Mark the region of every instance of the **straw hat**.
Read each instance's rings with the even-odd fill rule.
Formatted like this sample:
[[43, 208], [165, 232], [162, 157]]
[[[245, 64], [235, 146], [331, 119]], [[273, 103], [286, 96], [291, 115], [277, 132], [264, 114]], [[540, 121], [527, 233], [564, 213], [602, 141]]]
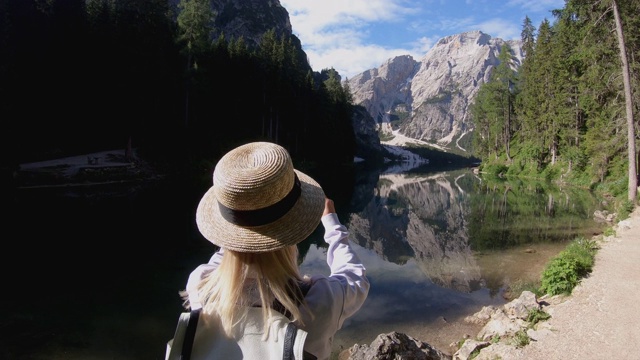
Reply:
[[307, 238], [318, 227], [324, 208], [325, 195], [320, 185], [312, 178], [294, 168], [289, 154], [282, 146], [267, 142], [253, 142], [238, 147], [225, 154], [216, 165], [213, 174], [213, 185], [204, 195], [197, 208], [196, 221], [200, 231], [206, 239], [223, 248], [241, 252], [265, 252], [275, 250], [296, 244]]

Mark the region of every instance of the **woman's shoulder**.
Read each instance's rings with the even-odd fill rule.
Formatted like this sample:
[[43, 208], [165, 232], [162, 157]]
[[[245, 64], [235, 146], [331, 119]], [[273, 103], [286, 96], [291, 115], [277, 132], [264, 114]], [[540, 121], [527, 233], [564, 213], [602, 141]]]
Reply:
[[338, 293], [342, 294], [343, 292], [344, 285], [339, 279], [323, 275], [315, 275], [310, 278], [308, 289], [308, 294], [316, 294], [320, 293], [325, 294], [328, 296], [334, 296]]

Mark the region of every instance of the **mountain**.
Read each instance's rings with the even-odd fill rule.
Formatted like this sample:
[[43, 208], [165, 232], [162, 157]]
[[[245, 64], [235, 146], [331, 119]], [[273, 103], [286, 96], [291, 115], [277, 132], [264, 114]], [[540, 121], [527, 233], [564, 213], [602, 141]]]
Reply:
[[215, 32], [213, 38], [223, 33], [227, 39], [243, 37], [246, 42], [249, 46], [255, 46], [259, 45], [263, 34], [271, 29], [275, 30], [276, 36], [284, 36], [287, 38], [292, 36], [292, 29], [288, 11], [276, 0], [267, 1], [261, 0], [211, 0], [210, 2], [213, 10], [217, 13], [214, 24]]
[[[520, 40], [504, 41], [478, 31], [471, 31], [442, 38], [418, 61], [408, 54], [390, 59], [378, 68], [371, 69], [346, 80], [353, 95], [355, 107], [353, 119], [357, 147], [356, 156], [369, 159], [374, 154], [385, 154], [385, 149], [381, 144], [379, 134], [393, 132], [446, 149], [458, 148], [466, 151], [464, 142], [458, 141], [474, 129], [467, 116], [470, 105], [481, 84], [488, 80], [492, 70], [499, 63], [498, 56], [501, 48], [506, 44], [510, 45], [516, 66], [520, 65], [523, 58]], [[222, 34], [228, 39], [243, 37], [249, 47], [258, 46], [264, 33], [273, 29], [277, 35], [292, 38], [302, 58], [306, 58], [299, 39], [293, 34], [288, 12], [277, 0], [211, 0], [210, 4], [215, 13], [213, 40]], [[172, 0], [176, 6], [179, 0]]]
[[442, 38], [432, 47], [420, 61], [416, 61], [409, 54], [390, 59], [378, 68], [371, 69], [346, 80], [352, 92], [355, 104], [363, 106], [371, 116], [377, 129], [382, 133], [396, 131], [404, 136], [447, 148], [457, 147], [465, 152], [464, 143], [459, 140], [474, 129], [467, 115], [475, 95], [482, 84], [488, 81], [493, 68], [499, 64], [498, 56], [501, 48], [506, 44], [510, 46], [516, 67], [520, 67], [523, 57], [520, 40], [505, 41], [478, 31], [471, 31]]
[[[215, 13], [214, 19], [212, 24], [213, 30], [210, 36], [212, 40], [216, 40], [220, 35], [224, 35], [227, 40], [243, 38], [246, 44], [250, 47], [254, 48], [260, 44], [262, 36], [268, 31], [273, 29], [278, 37], [283, 36], [287, 38], [293, 35], [288, 11], [281, 5], [279, 0], [209, 0], [212, 11]], [[178, 13], [178, 5], [181, 0], [169, 0], [172, 8]], [[293, 36], [296, 40], [299, 38]]]
[[[213, 41], [223, 34], [227, 40], [236, 39], [242, 37], [250, 48], [258, 47], [264, 34], [268, 31], [274, 30], [277, 36], [291, 39], [299, 54], [298, 58], [305, 62], [307, 57], [298, 38], [293, 34], [288, 11], [281, 5], [279, 0], [210, 0], [211, 8], [216, 14], [213, 25], [214, 31], [210, 34]], [[374, 123], [365, 109], [355, 106], [352, 122], [356, 137], [356, 157], [371, 159], [382, 157], [385, 153], [381, 143]], [[320, 72], [313, 72], [316, 83], [321, 83], [324, 79]], [[307, 61], [304, 65], [311, 71], [311, 67]], [[173, 0], [176, 7], [180, 0]]]

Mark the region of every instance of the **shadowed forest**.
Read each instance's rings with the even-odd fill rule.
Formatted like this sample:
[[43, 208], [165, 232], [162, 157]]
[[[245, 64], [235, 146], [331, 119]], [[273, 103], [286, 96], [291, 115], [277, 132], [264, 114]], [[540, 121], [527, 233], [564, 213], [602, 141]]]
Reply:
[[193, 166], [203, 159], [213, 162], [224, 152], [241, 143], [260, 140], [274, 141], [288, 148], [295, 160], [314, 162], [352, 162], [354, 154], [354, 134], [351, 122], [351, 102], [349, 92], [341, 86], [339, 74], [332, 69], [313, 72], [297, 38], [266, 30], [259, 46], [250, 46], [242, 39], [210, 38], [212, 20], [215, 15], [210, 9], [196, 9], [197, 1], [183, 1], [175, 8], [166, 0], [133, 1], [67, 0], [0, 0], [0, 116], [3, 120], [2, 143], [2, 166], [9, 169], [21, 163], [118, 148], [135, 147], [148, 158], [153, 158], [173, 167]]

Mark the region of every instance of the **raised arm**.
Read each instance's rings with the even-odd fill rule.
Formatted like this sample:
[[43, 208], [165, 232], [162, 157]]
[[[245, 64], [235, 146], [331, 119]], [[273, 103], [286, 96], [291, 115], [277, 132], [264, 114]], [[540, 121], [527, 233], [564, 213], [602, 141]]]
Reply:
[[324, 238], [325, 242], [329, 244], [329, 248], [327, 252], [327, 263], [331, 270], [330, 278], [336, 279], [342, 283], [345, 293], [344, 311], [343, 316], [346, 318], [352, 315], [359, 309], [366, 299], [370, 285], [366, 275], [366, 268], [349, 243], [349, 234], [346, 227], [339, 222], [332, 199], [325, 199], [325, 210], [321, 220], [325, 230]]

